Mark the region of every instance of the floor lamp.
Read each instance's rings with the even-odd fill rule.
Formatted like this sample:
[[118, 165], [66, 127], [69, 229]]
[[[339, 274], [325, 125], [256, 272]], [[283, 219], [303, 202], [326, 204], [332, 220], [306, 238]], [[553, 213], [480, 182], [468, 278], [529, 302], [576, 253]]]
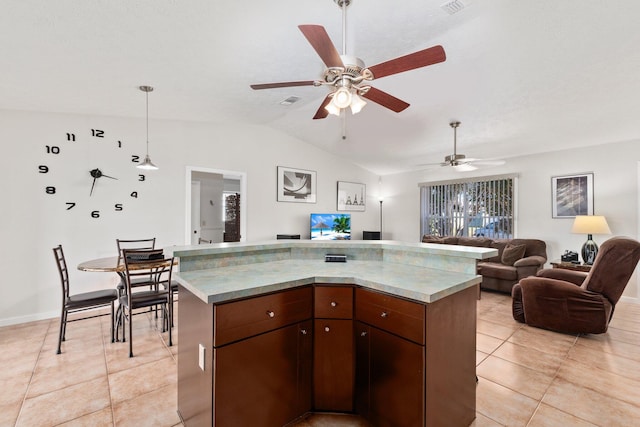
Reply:
[[383, 200], [381, 197], [379, 201], [380, 205], [380, 240], [383, 240], [382, 236], [383, 228]]

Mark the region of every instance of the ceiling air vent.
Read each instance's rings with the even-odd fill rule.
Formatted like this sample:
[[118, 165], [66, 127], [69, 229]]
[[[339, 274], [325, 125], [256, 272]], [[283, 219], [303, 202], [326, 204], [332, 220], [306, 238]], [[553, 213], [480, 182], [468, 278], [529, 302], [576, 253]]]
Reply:
[[444, 11], [451, 15], [452, 15], [460, 11], [465, 8], [465, 5], [459, 0], [453, 0], [453, 1], [443, 4], [441, 7]]
[[288, 106], [300, 100], [300, 98], [296, 96], [291, 96], [287, 98], [280, 102], [281, 105]]

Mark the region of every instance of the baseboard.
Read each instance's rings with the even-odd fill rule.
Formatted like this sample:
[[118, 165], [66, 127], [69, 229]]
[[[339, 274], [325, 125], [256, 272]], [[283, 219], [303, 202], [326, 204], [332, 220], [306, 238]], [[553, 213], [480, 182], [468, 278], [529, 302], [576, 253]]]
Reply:
[[57, 311], [52, 312], [33, 314], [23, 316], [4, 318], [0, 318], [0, 327], [30, 322], [34, 321], [45, 320], [55, 318], [59, 318], [61, 312]]

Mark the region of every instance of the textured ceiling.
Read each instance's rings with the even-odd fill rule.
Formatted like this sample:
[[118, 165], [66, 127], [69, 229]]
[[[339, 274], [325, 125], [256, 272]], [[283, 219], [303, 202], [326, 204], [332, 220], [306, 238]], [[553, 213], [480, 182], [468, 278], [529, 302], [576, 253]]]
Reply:
[[[135, 117], [144, 117], [144, 96], [136, 88], [143, 83], [157, 88], [150, 97], [151, 118], [219, 122], [248, 122], [272, 127], [351, 160], [379, 175], [416, 168], [417, 164], [438, 162], [452, 150], [453, 135], [448, 123], [455, 118], [463, 123], [458, 131], [458, 151], [470, 157], [496, 158], [640, 138], [640, 24], [640, 2], [633, 0], [603, 1], [511, 0], [461, 0], [467, 7], [451, 16], [442, 9], [443, 0], [353, 0], [347, 11], [346, 51], [372, 65], [440, 43], [448, 54], [446, 62], [373, 81], [373, 85], [411, 104], [407, 110], [397, 114], [370, 102], [359, 115], [346, 117], [347, 140], [341, 139], [342, 123], [338, 117], [311, 120], [328, 89], [305, 87], [253, 91], [248, 86], [253, 83], [318, 79], [324, 65], [298, 29], [298, 24], [323, 24], [340, 52], [342, 48], [342, 10], [331, 0], [226, 1], [208, 0], [66, 0], [62, 1], [2, 0], [0, 19], [0, 108]], [[301, 100], [287, 107], [278, 103], [291, 95]]]

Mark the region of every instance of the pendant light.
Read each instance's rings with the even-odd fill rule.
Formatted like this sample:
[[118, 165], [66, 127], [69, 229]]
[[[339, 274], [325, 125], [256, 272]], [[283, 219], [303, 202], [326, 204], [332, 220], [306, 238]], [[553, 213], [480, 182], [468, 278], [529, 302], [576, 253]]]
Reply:
[[153, 87], [149, 86], [140, 86], [139, 89], [146, 93], [146, 155], [143, 162], [136, 167], [144, 170], [156, 170], [159, 168], [154, 164], [153, 164], [150, 158], [148, 149], [149, 143], [149, 124], [148, 101], [148, 96], [149, 92], [154, 91]]

